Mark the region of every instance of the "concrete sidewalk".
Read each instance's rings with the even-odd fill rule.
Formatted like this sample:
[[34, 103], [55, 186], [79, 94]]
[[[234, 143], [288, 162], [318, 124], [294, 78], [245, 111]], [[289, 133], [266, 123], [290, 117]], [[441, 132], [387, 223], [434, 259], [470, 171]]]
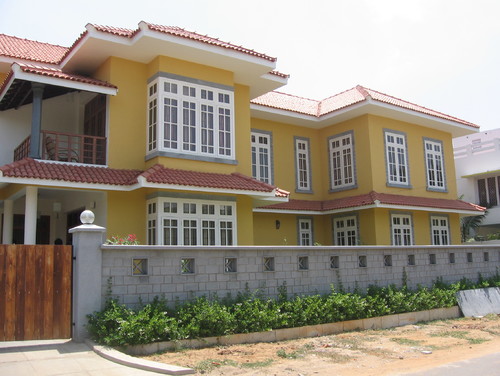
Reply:
[[11, 376], [59, 376], [63, 375], [76, 376], [149, 376], [158, 375], [159, 373], [133, 368], [110, 361], [98, 355], [85, 343], [76, 343], [69, 340], [52, 340], [46, 341], [0, 342], [0, 375]]

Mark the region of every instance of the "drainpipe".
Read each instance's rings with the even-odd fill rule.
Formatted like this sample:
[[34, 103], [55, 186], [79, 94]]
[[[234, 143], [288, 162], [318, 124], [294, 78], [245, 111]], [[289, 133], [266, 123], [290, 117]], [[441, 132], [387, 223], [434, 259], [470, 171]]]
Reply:
[[45, 85], [43, 84], [33, 82], [32, 85], [33, 100], [32, 105], [32, 117], [31, 134], [30, 149], [29, 154], [30, 158], [40, 159], [40, 137], [41, 131], [42, 109], [42, 101], [43, 93]]

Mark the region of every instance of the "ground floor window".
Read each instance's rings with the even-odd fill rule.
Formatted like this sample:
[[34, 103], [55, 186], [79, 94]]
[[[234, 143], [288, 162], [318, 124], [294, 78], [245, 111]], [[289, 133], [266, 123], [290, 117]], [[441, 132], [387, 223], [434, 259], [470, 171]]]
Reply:
[[407, 214], [391, 214], [391, 223], [392, 241], [393, 245], [397, 246], [401, 246], [412, 245], [413, 241], [412, 220], [411, 215]]
[[449, 231], [448, 218], [441, 216], [431, 216], [431, 222], [432, 244], [435, 245], [449, 245]]
[[298, 221], [298, 229], [299, 245], [304, 246], [309, 246], [313, 245], [312, 221], [312, 219], [306, 218], [299, 218]]
[[333, 231], [334, 245], [343, 246], [353, 246], [357, 245], [357, 220], [356, 216], [346, 216], [346, 217], [333, 218]]
[[236, 206], [234, 202], [226, 201], [210, 201], [195, 199], [186, 199], [159, 197], [148, 201], [148, 244], [171, 245], [200, 245], [204, 246], [217, 245], [234, 245], [236, 241]]

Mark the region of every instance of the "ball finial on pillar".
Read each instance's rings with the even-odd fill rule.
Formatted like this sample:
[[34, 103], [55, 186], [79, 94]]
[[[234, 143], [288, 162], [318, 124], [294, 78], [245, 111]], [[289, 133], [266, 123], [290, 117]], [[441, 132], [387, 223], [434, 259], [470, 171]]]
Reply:
[[93, 224], [95, 217], [94, 213], [92, 211], [88, 210], [84, 210], [81, 214], [80, 216], [80, 220], [82, 224]]

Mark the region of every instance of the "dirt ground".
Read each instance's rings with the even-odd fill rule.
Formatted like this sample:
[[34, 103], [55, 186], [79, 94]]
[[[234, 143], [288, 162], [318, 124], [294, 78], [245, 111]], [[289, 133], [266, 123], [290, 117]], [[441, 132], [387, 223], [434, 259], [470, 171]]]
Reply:
[[424, 323], [383, 330], [374, 330], [344, 333], [335, 335], [271, 343], [264, 343], [215, 347], [193, 350], [184, 350], [153, 355], [144, 358], [156, 361], [194, 368], [198, 375], [218, 376], [223, 375], [274, 375], [278, 376], [341, 375], [347, 376], [360, 375], [398, 375], [420, 371], [448, 363], [476, 357], [500, 351], [500, 315], [490, 315], [480, 318], [465, 318]]

